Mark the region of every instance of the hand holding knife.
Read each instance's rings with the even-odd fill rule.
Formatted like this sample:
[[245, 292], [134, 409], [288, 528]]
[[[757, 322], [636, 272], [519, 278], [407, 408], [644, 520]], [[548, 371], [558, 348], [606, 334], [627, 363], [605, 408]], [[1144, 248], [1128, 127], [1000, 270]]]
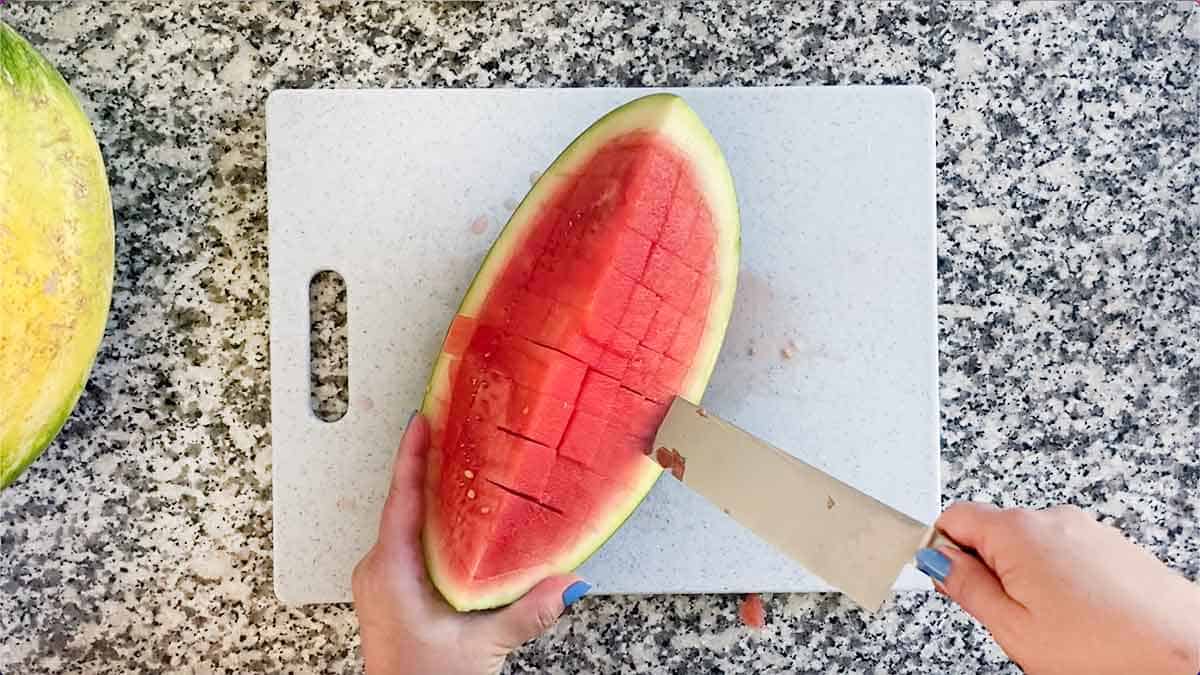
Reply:
[[882, 605], [904, 565], [910, 563], [919, 549], [954, 544], [944, 534], [802, 461], [681, 398], [675, 399], [658, 431], [651, 456], [688, 487], [714, 503], [735, 520], [873, 613]]

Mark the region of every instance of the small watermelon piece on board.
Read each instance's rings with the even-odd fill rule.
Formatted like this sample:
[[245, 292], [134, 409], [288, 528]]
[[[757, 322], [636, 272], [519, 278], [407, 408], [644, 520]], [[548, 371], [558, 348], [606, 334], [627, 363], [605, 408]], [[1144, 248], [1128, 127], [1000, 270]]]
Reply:
[[658, 94], [631, 101], [600, 119], [575, 140], [542, 175], [500, 233], [452, 321], [422, 404], [433, 430], [427, 475], [423, 541], [430, 578], [450, 604], [460, 610], [484, 609], [513, 602], [544, 577], [573, 570], [611, 536], [647, 494], [663, 468], [645, 454], [674, 394], [698, 402], [711, 375], [732, 309], [738, 264], [739, 219], [732, 179], [718, 146], [693, 111], [677, 96]]

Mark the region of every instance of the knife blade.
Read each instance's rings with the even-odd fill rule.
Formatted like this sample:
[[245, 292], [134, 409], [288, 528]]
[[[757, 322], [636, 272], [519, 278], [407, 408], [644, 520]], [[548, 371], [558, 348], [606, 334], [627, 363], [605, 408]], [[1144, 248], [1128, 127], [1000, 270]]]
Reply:
[[681, 398], [675, 397], [652, 445], [652, 456], [686, 486], [709, 500], [739, 523], [871, 612], [876, 612], [891, 593], [891, 589], [902, 568], [923, 547], [947, 542], [934, 528], [895, 509]]

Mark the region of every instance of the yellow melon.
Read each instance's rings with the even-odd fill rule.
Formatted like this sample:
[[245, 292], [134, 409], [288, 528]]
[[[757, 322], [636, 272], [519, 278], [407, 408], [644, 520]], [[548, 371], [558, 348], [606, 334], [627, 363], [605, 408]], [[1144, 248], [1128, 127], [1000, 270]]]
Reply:
[[28, 42], [0, 21], [0, 490], [10, 484], [51, 442], [71, 412], [85, 384], [102, 337], [111, 298], [114, 258], [114, 231], [112, 207], [103, 161], [88, 119], [63, 78]]

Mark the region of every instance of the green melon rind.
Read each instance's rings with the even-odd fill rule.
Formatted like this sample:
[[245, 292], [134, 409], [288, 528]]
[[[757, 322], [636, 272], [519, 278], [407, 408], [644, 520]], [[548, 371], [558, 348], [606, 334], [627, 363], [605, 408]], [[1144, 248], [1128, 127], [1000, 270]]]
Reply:
[[[16, 457], [15, 463], [0, 466], [0, 490], [6, 488], [20, 476], [45, 450], [58, 434], [68, 419], [80, 397], [90, 373], [90, 369], [82, 372], [82, 378], [78, 384], [65, 399], [55, 415], [44, 422], [34, 439], [22, 453], [10, 453]], [[0, 449], [0, 459], [10, 455], [8, 450]]]
[[[642, 97], [615, 109], [590, 126], [558, 156], [518, 206], [488, 252], [456, 313], [477, 318], [495, 280], [502, 274], [512, 256], [521, 250], [538, 213], [570, 180], [574, 171], [610, 140], [634, 131], [647, 130], [666, 135], [685, 156], [697, 177], [702, 194], [711, 209], [716, 233], [716, 288], [711, 301], [707, 323], [691, 367], [681, 386], [681, 397], [699, 403], [716, 362], [733, 307], [740, 250], [740, 220], [733, 180], [718, 144], [693, 110], [678, 96], [662, 93]], [[437, 533], [424, 532], [423, 538], [429, 578], [451, 605], [461, 611], [501, 606], [517, 599], [542, 577], [568, 572], [579, 566], [615, 533], [643, 500], [663, 470], [656, 462], [646, 459], [624, 499], [614, 507], [612, 515], [560, 559], [549, 561], [542, 567], [511, 576], [491, 592], [480, 594], [477, 589], [463, 588], [442, 573], [445, 568], [432, 543]], [[437, 399], [444, 397], [431, 376], [421, 408], [426, 416], [436, 414]], [[447, 366], [451, 356], [442, 352], [434, 366], [434, 374]], [[435, 477], [427, 479], [426, 503], [430, 503]]]
[[72, 104], [77, 105], [68, 85], [54, 67], [47, 61], [21, 36], [4, 22], [0, 20], [0, 78], [5, 86], [27, 94], [51, 91], [61, 96], [65, 96]]

